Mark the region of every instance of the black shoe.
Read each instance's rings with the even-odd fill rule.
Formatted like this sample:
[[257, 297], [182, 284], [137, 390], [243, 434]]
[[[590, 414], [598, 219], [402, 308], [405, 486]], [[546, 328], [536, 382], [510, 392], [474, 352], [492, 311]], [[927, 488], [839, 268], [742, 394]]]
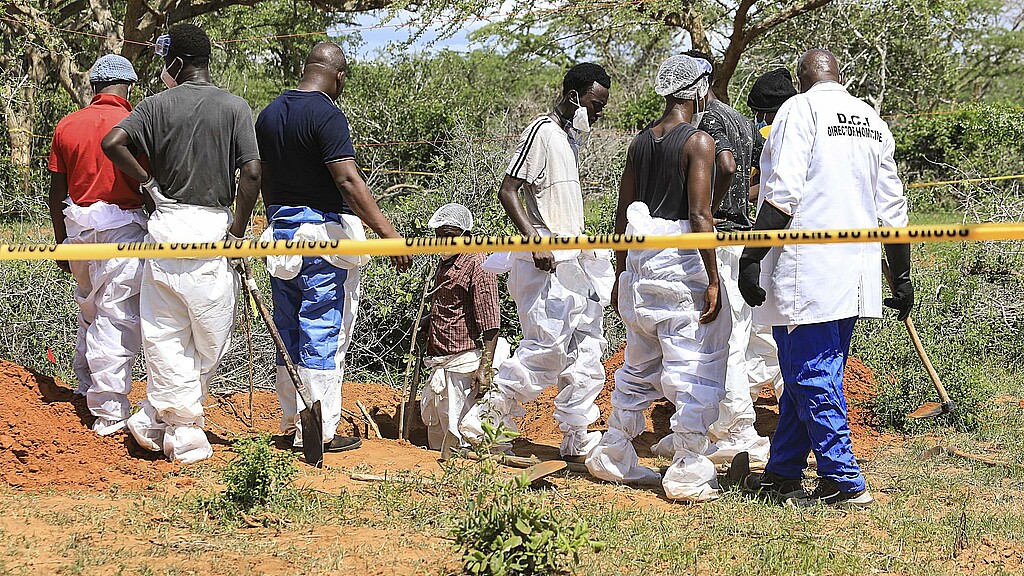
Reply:
[[803, 498], [807, 496], [801, 484], [801, 479], [785, 478], [771, 472], [748, 474], [741, 484], [742, 490], [759, 495], [768, 497], [779, 502], [783, 502], [795, 498]]
[[812, 507], [820, 504], [840, 508], [866, 508], [872, 505], [874, 501], [870, 493], [866, 488], [858, 491], [850, 492], [841, 491], [835, 480], [825, 477], [821, 477], [814, 491], [809, 495], [802, 497], [791, 496], [786, 500], [786, 504], [793, 507]]
[[324, 452], [342, 452], [355, 449], [361, 447], [361, 439], [356, 437], [351, 437], [337, 435], [329, 442], [324, 444]]

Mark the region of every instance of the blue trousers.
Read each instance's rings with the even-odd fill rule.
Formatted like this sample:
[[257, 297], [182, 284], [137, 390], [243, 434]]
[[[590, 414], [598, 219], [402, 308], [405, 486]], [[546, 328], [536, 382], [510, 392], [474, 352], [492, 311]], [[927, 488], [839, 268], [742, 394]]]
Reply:
[[765, 470], [786, 478], [800, 478], [810, 451], [815, 453], [818, 475], [835, 481], [843, 492], [861, 491], [867, 485], [853, 454], [842, 382], [856, 317], [839, 320], [798, 326], [791, 333], [786, 325], [773, 327], [773, 334], [779, 349], [778, 354], [785, 387], [779, 402], [779, 423], [771, 444], [770, 458]]
[[[345, 301], [345, 286], [348, 270], [331, 265], [319, 257], [304, 257], [302, 270], [295, 278], [287, 280], [271, 277], [272, 292], [274, 307], [273, 318], [293, 362], [299, 367], [320, 370], [333, 370], [337, 368]], [[283, 359], [278, 356], [277, 365], [283, 365]]]

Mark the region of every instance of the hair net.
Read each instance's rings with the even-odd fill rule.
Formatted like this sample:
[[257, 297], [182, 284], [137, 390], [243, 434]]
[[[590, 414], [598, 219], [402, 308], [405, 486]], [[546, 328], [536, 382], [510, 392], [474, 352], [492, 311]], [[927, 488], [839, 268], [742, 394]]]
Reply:
[[462, 205], [457, 203], [449, 203], [437, 209], [428, 222], [429, 227], [435, 229], [448, 225], [458, 228], [464, 231], [471, 231], [473, 227], [473, 219], [469, 209]]
[[97, 59], [90, 72], [89, 78], [90, 82], [94, 84], [113, 82], [138, 83], [138, 79], [131, 63], [125, 58], [119, 55], [112, 54], [108, 54]]
[[710, 63], [705, 60], [683, 55], [675, 55], [667, 59], [661, 64], [656, 79], [655, 90], [661, 96], [671, 96], [680, 100], [692, 100], [705, 96], [709, 89], [708, 79], [711, 73], [712, 67]]

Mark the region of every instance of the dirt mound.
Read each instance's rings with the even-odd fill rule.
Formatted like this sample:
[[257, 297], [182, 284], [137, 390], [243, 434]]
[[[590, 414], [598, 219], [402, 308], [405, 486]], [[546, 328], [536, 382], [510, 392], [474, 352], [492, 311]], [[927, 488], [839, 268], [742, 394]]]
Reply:
[[75, 395], [64, 383], [38, 374], [12, 363], [0, 360], [0, 454], [0, 477], [7, 485], [29, 488], [48, 486], [103, 488], [112, 484], [137, 485], [158, 479], [174, 467], [167, 461], [151, 461], [152, 457], [128, 442], [123, 432], [107, 438], [98, 436], [89, 429], [94, 418], [89, 414], [84, 397]]
[[[877, 386], [873, 372], [857, 358], [849, 358], [844, 376], [844, 389], [849, 410], [849, 418], [855, 449], [860, 454], [866, 454], [885, 441], [885, 437], [876, 428], [876, 422], [868, 407], [876, 394]], [[535, 401], [525, 405], [526, 415], [516, 421], [523, 436], [534, 442], [559, 443], [562, 435], [553, 417], [553, 400], [558, 391], [552, 387], [547, 389]], [[646, 431], [636, 443], [640, 456], [649, 456], [643, 449], [670, 432], [669, 422], [674, 410], [667, 400], [658, 400], [645, 411]], [[592, 428], [603, 429], [607, 427], [607, 419], [611, 411], [610, 395], [614, 385], [614, 373], [624, 363], [624, 346], [604, 362], [606, 377], [605, 384], [597, 400], [602, 415]], [[757, 417], [756, 428], [761, 435], [771, 437], [778, 423], [778, 405], [771, 387], [766, 385], [755, 405]]]
[[[211, 395], [204, 408], [207, 426], [210, 431], [232, 437], [260, 432], [278, 433], [281, 415], [279, 404], [275, 392], [257, 389], [252, 396], [252, 408], [250, 413], [249, 394], [245, 392], [226, 395]], [[342, 389], [343, 407], [347, 413], [343, 412], [339, 433], [363, 437], [367, 436], [366, 425], [360, 415], [356, 402], [360, 401], [370, 414], [385, 438], [397, 438], [401, 392], [394, 388], [378, 384], [345, 382]], [[425, 438], [425, 431], [419, 422], [418, 410], [416, 406], [412, 429], [412, 440], [416, 442], [418, 434]]]

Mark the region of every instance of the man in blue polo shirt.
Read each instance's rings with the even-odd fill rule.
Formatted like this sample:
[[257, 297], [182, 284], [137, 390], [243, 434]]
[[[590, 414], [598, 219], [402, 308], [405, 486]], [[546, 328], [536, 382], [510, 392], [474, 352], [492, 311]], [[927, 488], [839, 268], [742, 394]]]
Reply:
[[[347, 118], [335, 104], [344, 86], [348, 63], [340, 47], [328, 41], [315, 45], [306, 60], [301, 81], [296, 90], [286, 90], [261, 112], [255, 125], [264, 173], [262, 192], [268, 215], [268, 228], [262, 239], [308, 241], [340, 239], [365, 240], [364, 223], [382, 238], [401, 238], [381, 212], [357, 169]], [[311, 257], [268, 257], [274, 306], [274, 321], [304, 384], [308, 387], [314, 401], [321, 400], [325, 451], [340, 451], [358, 447], [359, 439], [334, 435], [341, 414], [341, 389], [345, 356], [350, 343], [358, 306], [360, 267], [368, 262], [368, 256], [333, 256]], [[283, 413], [281, 432], [294, 435], [293, 446], [302, 447], [301, 428], [297, 426], [300, 400], [279, 357], [276, 389]], [[392, 263], [402, 269], [412, 262], [408, 256], [392, 257]]]

